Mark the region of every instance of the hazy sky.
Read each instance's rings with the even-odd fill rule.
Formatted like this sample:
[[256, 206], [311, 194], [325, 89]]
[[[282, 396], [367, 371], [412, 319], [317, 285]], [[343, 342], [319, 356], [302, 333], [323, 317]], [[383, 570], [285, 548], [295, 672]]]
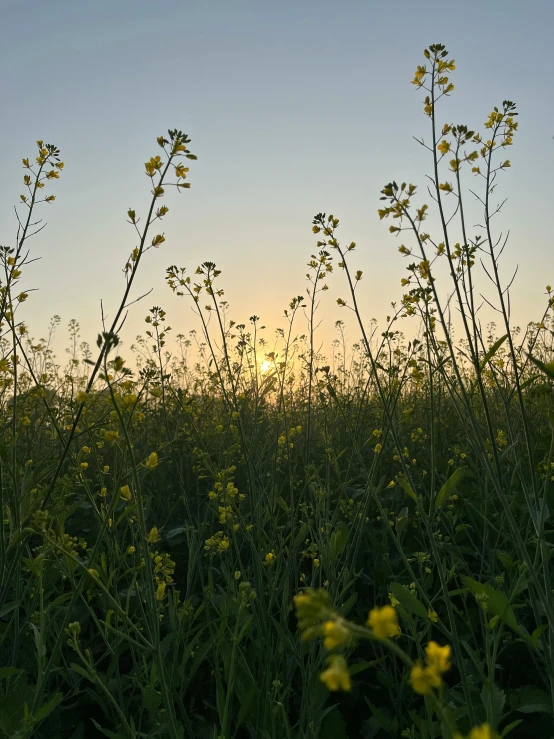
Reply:
[[[150, 198], [143, 163], [158, 152], [155, 137], [175, 127], [189, 133], [198, 161], [190, 165], [192, 189], [179, 196], [171, 189], [166, 196], [165, 245], [148, 253], [134, 295], [153, 287], [153, 294], [132, 308], [124, 338], [128, 344], [144, 328], [143, 319], [151, 305], [163, 305], [175, 333], [195, 327], [188, 304], [172, 296], [164, 281], [165, 268], [174, 262], [193, 271], [199, 261], [216, 261], [235, 320], [246, 321], [254, 312], [273, 328], [291, 297], [305, 290], [305, 263], [315, 247], [310, 220], [320, 210], [340, 217], [342, 240], [358, 242], [353, 265], [364, 270], [362, 305], [366, 318], [383, 317], [391, 300], [401, 298], [400, 280], [406, 267], [385, 222], [378, 220], [379, 190], [392, 179], [419, 184], [422, 195], [431, 161], [412, 136], [429, 137], [428, 120], [422, 113], [422, 93], [409, 83], [427, 45], [442, 41], [456, 61], [455, 93], [440, 106], [439, 119], [480, 129], [489, 111], [507, 98], [518, 103], [520, 129], [508, 154], [513, 167], [499, 179], [498, 199], [510, 198], [497, 226], [512, 232], [503, 263], [506, 277], [518, 262], [520, 267], [512, 295], [514, 320], [522, 324], [539, 316], [545, 284], [553, 281], [550, 175], [554, 161], [553, 45], [554, 7], [552, 0], [467, 0], [463, 3], [300, 0], [240, 1], [51, 0], [47, 2], [0, 0], [2, 89], [3, 173], [0, 184], [0, 244], [14, 244], [16, 222], [12, 208], [23, 191], [21, 157], [36, 155], [36, 138], [58, 145], [66, 165], [62, 178], [50, 190], [58, 198], [52, 206], [42, 205], [37, 214], [48, 221], [47, 229], [29, 243], [38, 261], [26, 270], [22, 287], [37, 288], [24, 307], [34, 337], [43, 336], [51, 315], [80, 321], [83, 339], [93, 340], [100, 327], [100, 298], [111, 313], [124, 287], [121, 269], [137, 239], [125, 216], [129, 206], [144, 216]], [[330, 337], [334, 318], [346, 318], [334, 301], [345, 293], [342, 274], [336, 273], [321, 311]]]

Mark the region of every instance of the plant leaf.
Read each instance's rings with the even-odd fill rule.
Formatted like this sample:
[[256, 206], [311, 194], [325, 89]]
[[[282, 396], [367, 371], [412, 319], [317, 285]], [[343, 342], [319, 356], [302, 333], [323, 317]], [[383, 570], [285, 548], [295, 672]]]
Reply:
[[435, 499], [435, 510], [438, 510], [453, 493], [458, 484], [466, 477], [468, 476], [470, 471], [467, 467], [461, 467], [456, 469], [441, 488]]

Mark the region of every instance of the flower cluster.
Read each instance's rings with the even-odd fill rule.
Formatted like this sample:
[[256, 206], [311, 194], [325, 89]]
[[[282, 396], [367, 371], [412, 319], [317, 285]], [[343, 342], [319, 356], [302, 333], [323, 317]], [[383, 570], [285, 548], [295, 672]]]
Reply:
[[432, 640], [427, 646], [426, 651], [426, 665], [423, 665], [420, 661], [416, 662], [412, 668], [410, 675], [410, 684], [415, 692], [422, 695], [428, 695], [432, 690], [440, 687], [442, 683], [442, 675], [449, 670], [451, 666], [450, 661], [451, 649], [450, 645], [441, 646]]

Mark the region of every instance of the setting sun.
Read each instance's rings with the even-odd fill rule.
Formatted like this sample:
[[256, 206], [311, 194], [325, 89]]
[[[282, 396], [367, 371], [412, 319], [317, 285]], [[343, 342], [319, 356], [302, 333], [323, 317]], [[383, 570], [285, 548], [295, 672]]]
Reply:
[[261, 363], [260, 367], [260, 371], [263, 373], [268, 371], [271, 367], [271, 362], [267, 360], [265, 360]]

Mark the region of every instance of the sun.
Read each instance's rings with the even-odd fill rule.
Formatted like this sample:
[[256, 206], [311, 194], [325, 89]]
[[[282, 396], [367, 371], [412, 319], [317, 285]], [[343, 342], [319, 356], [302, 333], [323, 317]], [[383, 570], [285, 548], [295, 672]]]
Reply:
[[265, 360], [261, 363], [260, 368], [260, 372], [264, 373], [271, 369], [271, 362], [267, 360]]

